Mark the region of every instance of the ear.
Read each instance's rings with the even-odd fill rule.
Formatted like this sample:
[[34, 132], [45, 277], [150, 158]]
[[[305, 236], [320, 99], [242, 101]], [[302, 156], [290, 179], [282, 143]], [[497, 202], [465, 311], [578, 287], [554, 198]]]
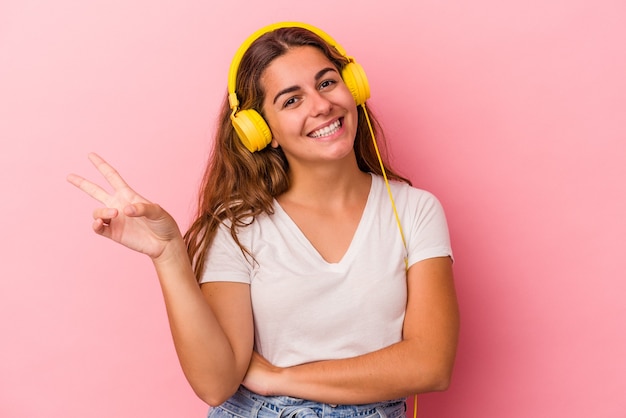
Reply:
[[271, 147], [276, 149], [277, 147], [278, 149], [279, 145], [275, 138], [273, 136], [270, 143], [270, 145]]

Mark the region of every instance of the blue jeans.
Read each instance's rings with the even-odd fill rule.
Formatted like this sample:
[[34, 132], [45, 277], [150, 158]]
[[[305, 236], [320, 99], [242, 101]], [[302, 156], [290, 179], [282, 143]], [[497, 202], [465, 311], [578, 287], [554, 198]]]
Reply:
[[241, 386], [237, 392], [228, 400], [220, 406], [209, 409], [208, 418], [347, 418], [351, 417], [370, 418], [397, 418], [404, 417], [406, 412], [405, 399], [360, 405], [332, 405], [285, 396], [273, 396], [269, 397], [258, 395]]

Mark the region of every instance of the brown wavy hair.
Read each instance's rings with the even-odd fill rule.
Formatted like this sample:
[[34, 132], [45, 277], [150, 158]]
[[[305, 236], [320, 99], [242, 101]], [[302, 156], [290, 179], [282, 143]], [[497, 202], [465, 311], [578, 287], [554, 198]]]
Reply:
[[[199, 281], [204, 269], [206, 254], [211, 245], [220, 224], [227, 225], [234, 240], [246, 255], [250, 255], [247, 249], [242, 246], [237, 237], [238, 228], [245, 227], [260, 213], [273, 214], [273, 199], [285, 192], [290, 186], [288, 161], [280, 148], [267, 147], [260, 151], [252, 153], [248, 151], [238, 137], [230, 121], [231, 110], [226, 96], [222, 105], [214, 145], [201, 183], [195, 220], [184, 236], [189, 257], [192, 262], [195, 276]], [[236, 90], [241, 109], [254, 109], [262, 114], [262, 105], [265, 95], [260, 80], [264, 71], [273, 60], [285, 54], [292, 48], [303, 46], [318, 47], [340, 72], [349, 61], [315, 33], [303, 28], [290, 27], [277, 29], [263, 35], [253, 42], [241, 59], [236, 79]], [[361, 171], [382, 175], [363, 107], [358, 106], [358, 123], [354, 146], [358, 166]], [[411, 184], [409, 180], [399, 175], [384, 162], [387, 178]], [[370, 111], [369, 117], [379, 144], [384, 144], [380, 126]]]

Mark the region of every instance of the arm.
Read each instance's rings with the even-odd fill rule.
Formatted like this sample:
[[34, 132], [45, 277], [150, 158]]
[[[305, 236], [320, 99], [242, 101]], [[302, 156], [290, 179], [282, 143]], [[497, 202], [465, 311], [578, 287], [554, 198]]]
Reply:
[[152, 259], [162, 290], [174, 343], [182, 368], [192, 387], [199, 397], [211, 405], [220, 404], [234, 393], [242, 380], [251, 357], [253, 341], [253, 329], [249, 285], [234, 283], [218, 283], [199, 286], [195, 278], [181, 233], [173, 218], [159, 206], [146, 200], [129, 187], [115, 169], [95, 154], [90, 154], [89, 158], [115, 190], [111, 193], [77, 175], [68, 175], [68, 181], [106, 206], [95, 210], [93, 228], [95, 232], [136, 251], [146, 254]]
[[282, 369], [273, 366], [255, 353], [244, 383], [249, 389], [263, 393], [299, 397], [328, 403], [343, 404], [367, 403], [405, 397], [413, 394], [446, 389], [449, 385], [455, 357], [459, 324], [459, 317], [450, 258], [446, 257], [425, 260], [411, 266], [407, 275], [408, 297], [402, 341], [380, 350], [353, 358], [315, 362]]
[[170, 259], [154, 261], [164, 297], [170, 327], [179, 361], [186, 377], [196, 394], [209, 405], [215, 406], [224, 402], [237, 390], [243, 379], [251, 357], [253, 342], [253, 327], [249, 284], [220, 282], [203, 284], [200, 288], [194, 276], [184, 247], [178, 245]]

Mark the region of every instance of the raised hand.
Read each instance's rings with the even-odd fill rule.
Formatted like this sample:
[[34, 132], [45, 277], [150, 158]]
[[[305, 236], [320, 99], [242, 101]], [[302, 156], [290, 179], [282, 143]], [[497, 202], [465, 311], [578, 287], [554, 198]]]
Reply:
[[136, 251], [143, 253], [154, 259], [160, 256], [171, 241], [182, 239], [180, 231], [174, 219], [158, 205], [147, 200], [130, 188], [117, 171], [97, 154], [91, 153], [88, 158], [113, 188], [113, 192], [109, 193], [99, 186], [76, 174], [70, 174], [66, 179], [87, 194], [106, 206], [93, 211], [93, 230], [97, 233]]

